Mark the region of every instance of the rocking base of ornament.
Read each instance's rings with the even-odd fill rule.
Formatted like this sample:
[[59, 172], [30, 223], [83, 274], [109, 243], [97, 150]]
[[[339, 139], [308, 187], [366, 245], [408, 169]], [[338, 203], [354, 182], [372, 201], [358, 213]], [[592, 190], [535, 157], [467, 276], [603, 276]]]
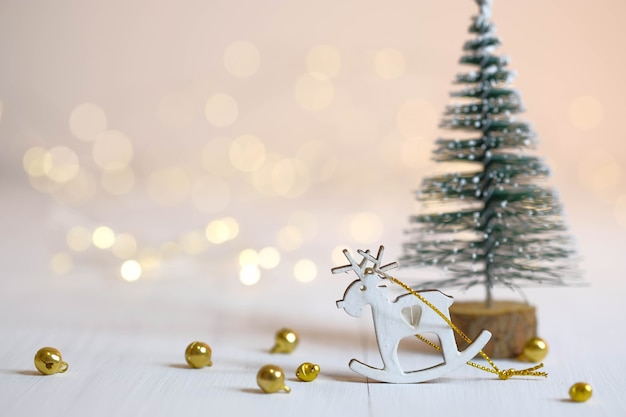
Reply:
[[[484, 302], [468, 302], [456, 301], [450, 308], [450, 316], [453, 323], [471, 339], [475, 338], [483, 329], [492, 332], [492, 337], [483, 350], [490, 358], [511, 358], [518, 357], [522, 352], [527, 341], [536, 336], [537, 330], [536, 308], [523, 302], [511, 301], [495, 301], [492, 307], [487, 307]], [[458, 335], [455, 335], [459, 350], [463, 350], [469, 344]]]
[[405, 372], [399, 369], [393, 370], [376, 368], [354, 359], [350, 361], [349, 366], [354, 372], [371, 379], [389, 383], [419, 383], [439, 378], [464, 365], [480, 352], [491, 337], [490, 331], [482, 331], [473, 343], [462, 351], [458, 351], [454, 354], [448, 353], [449, 357], [441, 363], [426, 369], [422, 369], [414, 371]]

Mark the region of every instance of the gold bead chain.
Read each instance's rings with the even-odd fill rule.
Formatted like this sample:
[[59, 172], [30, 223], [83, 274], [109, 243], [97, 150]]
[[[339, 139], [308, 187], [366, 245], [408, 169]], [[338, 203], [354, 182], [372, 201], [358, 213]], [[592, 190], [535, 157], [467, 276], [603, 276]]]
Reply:
[[[469, 365], [480, 370], [495, 374], [502, 380], [506, 380], [513, 376], [526, 376], [547, 377], [548, 373], [541, 371], [536, 371], [544, 366], [542, 363], [530, 368], [519, 370], [512, 369], [504, 370], [499, 369], [486, 353], [481, 350], [478, 354], [488, 362], [491, 368], [469, 361], [466, 363]], [[436, 307], [420, 294], [401, 281], [379, 270], [375, 271], [398, 285], [416, 297], [435, 312], [462, 338], [470, 345], [473, 341], [463, 332], [445, 315]], [[416, 333], [416, 337], [430, 346], [441, 351], [441, 347]]]

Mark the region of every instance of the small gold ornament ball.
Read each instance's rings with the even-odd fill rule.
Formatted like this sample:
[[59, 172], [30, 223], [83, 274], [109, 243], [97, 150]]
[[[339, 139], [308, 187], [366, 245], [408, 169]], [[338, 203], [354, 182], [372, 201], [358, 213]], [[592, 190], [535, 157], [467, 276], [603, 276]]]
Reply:
[[278, 331], [275, 336], [275, 346], [271, 349], [271, 353], [291, 353], [296, 347], [299, 341], [299, 337], [298, 333], [291, 329], [283, 328]]
[[579, 382], [572, 385], [569, 391], [570, 398], [575, 402], [584, 402], [591, 398], [592, 394], [592, 387], [587, 383], [583, 382]]
[[47, 375], [66, 372], [68, 368], [68, 364], [62, 360], [61, 353], [56, 348], [50, 347], [44, 347], [38, 350], [34, 358], [34, 362], [35, 366], [42, 374]]
[[199, 341], [195, 341], [190, 344], [187, 348], [185, 352], [185, 358], [188, 365], [193, 368], [202, 368], [206, 366], [212, 366], [211, 355], [212, 352], [210, 346], [207, 344]]
[[284, 371], [278, 366], [269, 364], [262, 367], [257, 374], [257, 383], [264, 393], [274, 393], [282, 390], [288, 393], [291, 391], [289, 387], [285, 385], [284, 378]]
[[538, 337], [533, 337], [527, 341], [524, 347], [522, 354], [522, 358], [532, 362], [540, 362], [544, 359], [548, 352], [548, 346], [545, 340]]
[[319, 365], [308, 362], [304, 362], [298, 367], [296, 371], [296, 377], [300, 380], [306, 382], [310, 382], [316, 379], [320, 371]]

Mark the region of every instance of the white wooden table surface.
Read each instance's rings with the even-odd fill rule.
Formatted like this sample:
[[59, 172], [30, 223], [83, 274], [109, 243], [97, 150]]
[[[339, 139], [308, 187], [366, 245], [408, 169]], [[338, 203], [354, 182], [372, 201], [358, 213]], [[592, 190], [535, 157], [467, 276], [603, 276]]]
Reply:
[[[625, 310], [626, 166], [623, 132], [624, 98], [624, 0], [495, 1], [493, 18], [504, 43], [500, 54], [511, 56], [517, 84], [528, 111], [520, 116], [534, 125], [541, 141], [538, 152], [555, 172], [550, 181], [561, 193], [571, 231], [577, 240], [587, 287], [527, 289], [527, 298], [538, 307], [539, 333], [551, 346], [545, 363], [548, 379], [515, 378], [505, 381], [467, 366], [431, 383], [395, 386], [366, 380], [348, 369], [350, 358], [380, 365], [369, 312], [356, 319], [334, 308], [352, 277], [331, 275], [331, 254], [337, 246], [371, 241], [373, 250], [384, 243], [388, 262], [398, 258], [420, 180], [437, 170], [429, 157], [456, 73], [469, 69], [457, 66], [471, 16], [478, 10], [474, 0], [298, 1], [179, 0], [29, 1], [0, 1], [0, 416], [128, 417], [252, 415], [265, 416], [626, 416]], [[64, 239], [71, 226], [106, 226], [133, 234], [144, 247], [175, 239], [219, 216], [234, 216], [242, 228], [236, 240], [162, 262], [158, 275], [127, 283], [120, 278], [120, 260], [103, 251], [70, 252]], [[319, 231], [296, 250], [282, 250], [279, 267], [265, 271], [259, 283], [248, 288], [238, 280], [240, 251], [278, 245], [277, 236], [293, 213], [304, 211], [315, 218]], [[62, 145], [76, 154], [82, 174], [76, 190], [47, 195], [45, 178], [30, 178], [22, 165], [24, 155], [35, 146], [49, 150]], [[105, 174], [92, 146], [103, 129], [123, 132], [133, 146], [130, 189], [106, 191], [100, 182]], [[250, 133], [261, 141], [268, 164], [257, 177], [226, 160], [234, 140]], [[265, 395], [256, 387], [256, 371], [268, 362], [284, 367], [292, 393]], [[32, 363], [35, 352], [44, 345], [59, 348], [70, 367], [66, 374], [39, 376]], [[401, 360], [407, 369], [423, 367], [439, 359], [431, 349], [412, 339], [401, 346]], [[210, 176], [223, 190], [209, 213], [192, 204], [191, 188]], [[196, 339], [212, 346], [214, 366], [198, 370], [185, 367], [184, 348]], [[288, 325], [301, 334], [300, 346], [290, 355], [270, 355], [275, 331]], [[294, 369], [303, 361], [317, 362], [323, 371], [312, 384], [295, 381]], [[568, 400], [568, 388], [577, 381], [589, 382], [595, 391], [590, 401], [578, 405]], [[317, 264], [317, 276], [309, 284], [295, 281], [293, 266], [304, 257]], [[52, 254], [69, 251], [75, 264], [67, 274], [57, 275], [48, 267]], [[373, 240], [357, 238], [363, 214], [377, 230]], [[154, 193], [155, 173], [176, 202]], [[289, 196], [267, 194], [270, 175], [281, 192], [294, 192]], [[421, 272], [400, 270], [397, 277], [415, 281]], [[496, 361], [501, 368], [527, 366], [517, 361]], [[85, 104], [97, 112], [71, 119]], [[210, 100], [228, 95], [224, 112]], [[286, 167], [294, 171], [285, 179], [272, 170]], [[186, 190], [177, 194], [181, 171]], [[450, 290], [454, 297], [474, 297]], [[518, 298], [504, 291], [497, 296]]]
[[[433, 382], [411, 385], [395, 385], [368, 381], [347, 369], [351, 357], [376, 365], [381, 363], [374, 345], [371, 316], [353, 318], [334, 307], [351, 278], [320, 271], [317, 280], [307, 285], [280, 279], [278, 269], [275, 283], [270, 279], [255, 287], [245, 288], [226, 274], [228, 266], [216, 258], [201, 263], [183, 260], [166, 267], [166, 274], [176, 279], [129, 282], [106, 276], [108, 272], [92, 267], [77, 268], [66, 276], [52, 276], [47, 268], [46, 222], [51, 208], [30, 191], [3, 184], [1, 229], [5, 235], [0, 254], [3, 271], [0, 283], [0, 415], [13, 417], [41, 415], [84, 416], [252, 415], [267, 416], [369, 415], [374, 416], [452, 415], [565, 416], [619, 416], [625, 412], [626, 363], [623, 358], [624, 340], [624, 288], [618, 254], [624, 247], [623, 237], [613, 235], [615, 245], [603, 244], [613, 231], [596, 228], [585, 229], [578, 239], [588, 259], [583, 263], [592, 286], [580, 288], [543, 288], [527, 290], [527, 296], [539, 307], [540, 333], [551, 346], [545, 362], [548, 379], [518, 378], [505, 381], [467, 366]], [[256, 370], [268, 362], [284, 367], [292, 393], [262, 394], [255, 383]], [[33, 368], [33, 354], [42, 346], [58, 347], [70, 365], [67, 373], [42, 377]], [[213, 347], [213, 368], [188, 369], [183, 358], [184, 347], [193, 340], [204, 340]], [[270, 355], [274, 332], [285, 325], [296, 329], [302, 337], [299, 347], [290, 355]], [[437, 356], [426, 347], [410, 341], [401, 351], [401, 359], [408, 368], [437, 360]], [[568, 401], [568, 388], [577, 380], [591, 383], [595, 394], [589, 402], [579, 404]], [[317, 362], [323, 371], [313, 383], [298, 382], [293, 371], [303, 361]], [[501, 368], [526, 366], [521, 362], [497, 360]], [[613, 264], [603, 263], [614, 254]]]

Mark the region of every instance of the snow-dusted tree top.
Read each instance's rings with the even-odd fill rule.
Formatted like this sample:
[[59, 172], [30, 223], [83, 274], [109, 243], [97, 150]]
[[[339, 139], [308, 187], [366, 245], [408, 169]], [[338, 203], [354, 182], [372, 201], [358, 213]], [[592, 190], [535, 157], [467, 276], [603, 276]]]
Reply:
[[491, 288], [496, 285], [515, 287], [532, 283], [564, 284], [577, 275], [570, 240], [561, 215], [561, 208], [556, 193], [544, 184], [549, 172], [543, 160], [528, 152], [536, 146], [536, 135], [527, 122], [516, 120], [515, 115], [523, 111], [520, 94], [510, 86], [514, 75], [507, 67], [509, 59], [494, 54], [500, 43], [491, 20], [491, 0], [477, 0], [481, 12], [473, 19], [468, 31], [475, 36], [465, 43], [460, 63], [472, 67], [470, 71], [457, 75], [455, 82], [463, 88], [450, 94], [454, 102], [445, 108], [441, 125], [452, 137], [439, 138], [432, 158], [439, 162], [459, 165], [459, 172], [435, 175], [425, 178], [417, 197], [423, 204], [422, 214], [411, 217], [410, 239], [404, 246], [403, 265], [437, 265], [447, 272], [441, 280], [422, 283], [419, 288], [485, 285], [486, 303], [492, 304]]

